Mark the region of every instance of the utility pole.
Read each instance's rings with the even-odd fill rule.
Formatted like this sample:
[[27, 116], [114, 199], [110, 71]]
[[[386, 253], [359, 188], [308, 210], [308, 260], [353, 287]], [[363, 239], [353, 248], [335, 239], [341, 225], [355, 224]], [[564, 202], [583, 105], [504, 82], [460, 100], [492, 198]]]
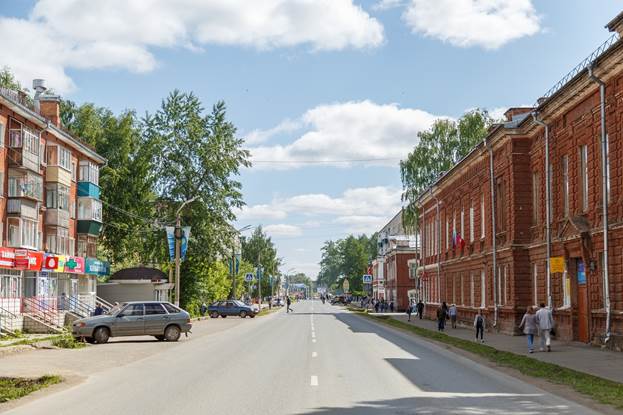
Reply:
[[262, 270], [261, 265], [261, 252], [262, 251], [258, 252], [258, 266], [257, 270], [258, 282], [258, 288], [259, 304], [259, 308], [261, 312], [262, 297], [261, 294], [261, 274]]
[[198, 198], [198, 196], [196, 196], [184, 202], [178, 209], [176, 213], [176, 220], [174, 236], [175, 238], [175, 293], [175, 305], [179, 307], [181, 292], [180, 276], [181, 248], [182, 233], [180, 212], [186, 205], [192, 202]]

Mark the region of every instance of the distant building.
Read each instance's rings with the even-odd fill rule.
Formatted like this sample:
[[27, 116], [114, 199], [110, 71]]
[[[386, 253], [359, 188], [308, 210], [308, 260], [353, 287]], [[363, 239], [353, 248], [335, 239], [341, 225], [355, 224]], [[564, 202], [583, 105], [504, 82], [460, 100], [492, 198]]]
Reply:
[[415, 243], [415, 235], [408, 235], [403, 225], [402, 218], [402, 211], [400, 211], [378, 232], [378, 256], [372, 262], [372, 269], [373, 281], [372, 285], [373, 299], [384, 299], [388, 302], [394, 301], [396, 310], [404, 310], [409, 304], [409, 292], [415, 288], [415, 272], [411, 272], [410, 268], [415, 265], [413, 261], [417, 259], [417, 249]]

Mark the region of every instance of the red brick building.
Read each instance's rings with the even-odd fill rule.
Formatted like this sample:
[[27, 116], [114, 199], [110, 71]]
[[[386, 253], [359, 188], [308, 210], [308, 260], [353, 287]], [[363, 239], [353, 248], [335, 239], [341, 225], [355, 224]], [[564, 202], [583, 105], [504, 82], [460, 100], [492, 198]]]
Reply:
[[[421, 295], [431, 316], [440, 301], [457, 304], [460, 320], [470, 324], [479, 309], [484, 309], [489, 321], [503, 332], [514, 333], [527, 306], [545, 303], [553, 307], [559, 335], [562, 339], [611, 344], [623, 334], [623, 42], [619, 36], [623, 26], [623, 13], [607, 25], [615, 34], [588, 58], [575, 68], [540, 99], [533, 108], [513, 108], [508, 111], [506, 122], [492, 127], [485, 140], [420, 196], [420, 237], [424, 259], [417, 271]], [[562, 269], [548, 268], [548, 249], [550, 258], [559, 258]], [[547, 183], [545, 165], [549, 165], [551, 183]], [[604, 247], [604, 228], [607, 228], [607, 251]], [[604, 215], [604, 196], [607, 201], [608, 216]], [[602, 166], [603, 149], [608, 156]], [[605, 125], [602, 144], [602, 119]]]

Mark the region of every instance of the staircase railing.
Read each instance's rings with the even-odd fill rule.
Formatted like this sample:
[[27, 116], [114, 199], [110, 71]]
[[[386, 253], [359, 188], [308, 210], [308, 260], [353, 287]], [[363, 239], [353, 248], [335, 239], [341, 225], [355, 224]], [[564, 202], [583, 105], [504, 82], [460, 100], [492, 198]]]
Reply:
[[70, 312], [80, 317], [88, 317], [94, 314], [94, 308], [90, 305], [82, 301], [76, 296], [71, 296], [67, 297], [59, 296], [58, 299], [58, 304], [59, 310], [62, 310]]
[[[13, 321], [19, 317], [17, 315], [1, 307], [0, 308], [0, 334], [7, 333], [12, 335], [15, 334]], [[7, 322], [10, 322], [10, 328], [7, 327]]]
[[63, 327], [58, 323], [59, 315], [57, 309], [57, 297], [25, 297], [23, 300], [24, 312], [33, 316], [47, 325], [53, 328], [62, 329]]

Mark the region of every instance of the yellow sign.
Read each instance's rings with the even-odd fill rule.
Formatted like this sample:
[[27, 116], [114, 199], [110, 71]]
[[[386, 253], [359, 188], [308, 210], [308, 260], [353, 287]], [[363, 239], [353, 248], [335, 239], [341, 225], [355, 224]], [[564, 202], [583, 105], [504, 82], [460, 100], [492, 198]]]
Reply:
[[550, 257], [550, 273], [563, 273], [565, 270], [565, 261], [563, 256], [559, 256], [557, 257]]

